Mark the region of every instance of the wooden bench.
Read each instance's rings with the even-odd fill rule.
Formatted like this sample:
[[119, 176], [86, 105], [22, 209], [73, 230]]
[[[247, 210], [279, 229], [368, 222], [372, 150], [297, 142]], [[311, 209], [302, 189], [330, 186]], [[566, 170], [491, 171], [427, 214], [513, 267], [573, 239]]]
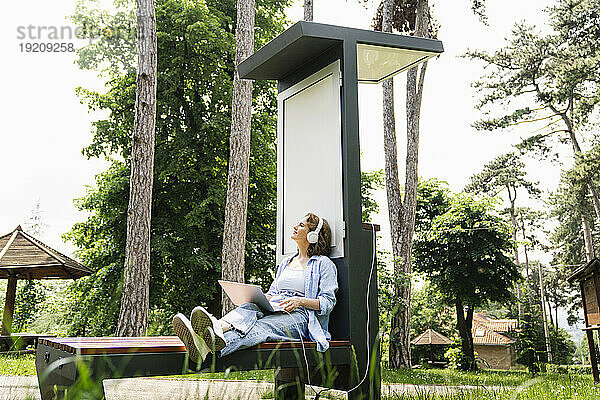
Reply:
[[[305, 383], [346, 391], [361, 383], [356, 389], [348, 393], [348, 399], [380, 399], [380, 381], [378, 340], [377, 279], [376, 270], [370, 275], [370, 268], [373, 261], [371, 250], [374, 243], [373, 230], [379, 230], [379, 225], [362, 223], [362, 245], [367, 249], [350, 269], [347, 258], [337, 258], [333, 260], [337, 267], [339, 288], [336, 294], [337, 303], [330, 316], [329, 328], [332, 338], [329, 350], [323, 353], [316, 351], [315, 342], [304, 342], [309, 368], [307, 372], [301, 342], [284, 342], [264, 343], [249, 349], [240, 350], [221, 358], [210, 355], [201, 366], [188, 362], [183, 344], [177, 337], [150, 337], [128, 338], [113, 337], [91, 338], [46, 338], [39, 341], [36, 353], [36, 367], [42, 400], [62, 398], [66, 389], [76, 386], [79, 378], [86, 376], [98, 384], [102, 379], [187, 374], [195, 371], [212, 372], [238, 370], [274, 369], [275, 373], [275, 395], [277, 399], [290, 400], [304, 398]], [[368, 337], [366, 330], [366, 286], [371, 277], [371, 287], [368, 305], [370, 314]], [[367, 372], [367, 364], [370, 368], [369, 377], [362, 383], [361, 379]], [[98, 395], [103, 396], [102, 387], [100, 383]], [[368, 364], [370, 356], [374, 361]]]
[[[63, 391], [74, 386], [78, 379], [84, 375], [97, 384], [101, 393], [101, 381], [106, 378], [123, 378], [147, 376], [177, 375], [187, 373], [235, 370], [276, 369], [276, 385], [279, 398], [296, 398], [303, 389], [298, 382], [290, 386], [290, 382], [297, 374], [302, 377], [305, 361], [301, 342], [280, 342], [264, 343], [249, 349], [241, 350], [222, 358], [209, 356], [201, 366], [188, 361], [183, 343], [175, 336], [169, 337], [139, 337], [133, 338], [111, 337], [87, 338], [55, 338], [41, 339], [38, 345], [35, 363], [42, 400], [64, 396]], [[323, 354], [316, 351], [314, 342], [304, 342], [307, 359], [312, 372], [311, 383], [329, 385], [337, 387], [347, 387], [351, 382], [341, 382], [340, 376], [349, 376], [348, 366], [351, 365], [352, 349], [349, 341], [330, 341], [330, 350]]]
[[0, 352], [35, 352], [35, 350], [27, 350], [27, 347], [31, 346], [35, 349], [37, 346], [39, 338], [43, 338], [50, 337], [50, 335], [37, 334], [31, 333], [13, 333], [10, 335], [4, 335], [0, 336]]

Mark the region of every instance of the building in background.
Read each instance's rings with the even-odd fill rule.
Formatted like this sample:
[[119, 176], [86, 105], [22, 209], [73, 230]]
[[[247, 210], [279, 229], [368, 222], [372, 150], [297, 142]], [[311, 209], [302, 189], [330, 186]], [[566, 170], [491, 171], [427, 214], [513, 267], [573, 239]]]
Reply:
[[474, 349], [478, 356], [478, 366], [482, 368], [503, 369], [512, 369], [516, 367], [516, 355], [515, 346], [516, 340], [510, 337], [511, 333], [516, 332], [517, 328], [517, 320], [511, 319], [492, 319], [486, 316], [482, 313], [474, 313], [472, 329], [472, 333]]

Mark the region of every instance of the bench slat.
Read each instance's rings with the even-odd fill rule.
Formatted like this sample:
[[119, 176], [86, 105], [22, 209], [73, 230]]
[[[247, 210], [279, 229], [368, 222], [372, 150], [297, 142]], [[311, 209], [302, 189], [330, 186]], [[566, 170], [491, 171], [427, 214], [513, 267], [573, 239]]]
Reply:
[[[174, 352], [185, 352], [185, 347], [179, 338], [175, 336], [166, 336], [162, 337], [88, 337], [52, 338], [45, 338], [40, 340], [41, 344], [75, 354], [89, 355], [108, 354]], [[302, 342], [290, 341], [288, 342], [271, 342], [263, 343], [253, 347], [252, 349], [302, 348]], [[331, 347], [339, 347], [350, 346], [350, 342], [346, 340], [329, 341]], [[311, 341], [310, 342], [304, 341], [304, 348], [312, 348], [316, 347], [316, 343]]]

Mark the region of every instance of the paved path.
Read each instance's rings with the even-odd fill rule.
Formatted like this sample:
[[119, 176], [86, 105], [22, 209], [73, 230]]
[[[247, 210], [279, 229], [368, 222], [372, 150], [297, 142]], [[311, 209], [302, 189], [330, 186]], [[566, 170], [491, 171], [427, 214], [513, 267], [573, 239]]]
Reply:
[[[104, 380], [106, 400], [190, 400], [195, 399], [218, 400], [237, 399], [241, 400], [260, 399], [264, 394], [273, 390], [273, 384], [268, 382], [219, 380], [168, 379], [162, 378], [130, 378], [126, 379]], [[37, 380], [36, 376], [0, 376], [0, 400], [40, 399]], [[474, 386], [411, 385], [407, 384], [383, 385], [382, 394], [387, 395], [406, 393], [414, 394], [428, 392], [435, 392], [439, 394], [459, 393], [483, 387]], [[344, 392], [332, 390], [327, 393], [342, 399], [348, 398]], [[501, 387], [486, 387], [490, 391], [501, 391]], [[313, 391], [307, 387], [307, 397], [312, 398]]]

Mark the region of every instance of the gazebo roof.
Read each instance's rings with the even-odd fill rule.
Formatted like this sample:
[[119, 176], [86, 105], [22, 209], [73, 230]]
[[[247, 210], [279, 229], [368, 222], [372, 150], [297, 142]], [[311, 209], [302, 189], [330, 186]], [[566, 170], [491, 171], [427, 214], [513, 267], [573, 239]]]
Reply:
[[15, 277], [19, 279], [75, 279], [92, 274], [91, 270], [80, 263], [46, 245], [25, 232], [20, 225], [14, 231], [0, 237], [0, 279], [6, 279], [10, 277]]
[[416, 345], [445, 345], [452, 344], [452, 341], [448, 338], [432, 329], [428, 329], [411, 341], [411, 344]]

